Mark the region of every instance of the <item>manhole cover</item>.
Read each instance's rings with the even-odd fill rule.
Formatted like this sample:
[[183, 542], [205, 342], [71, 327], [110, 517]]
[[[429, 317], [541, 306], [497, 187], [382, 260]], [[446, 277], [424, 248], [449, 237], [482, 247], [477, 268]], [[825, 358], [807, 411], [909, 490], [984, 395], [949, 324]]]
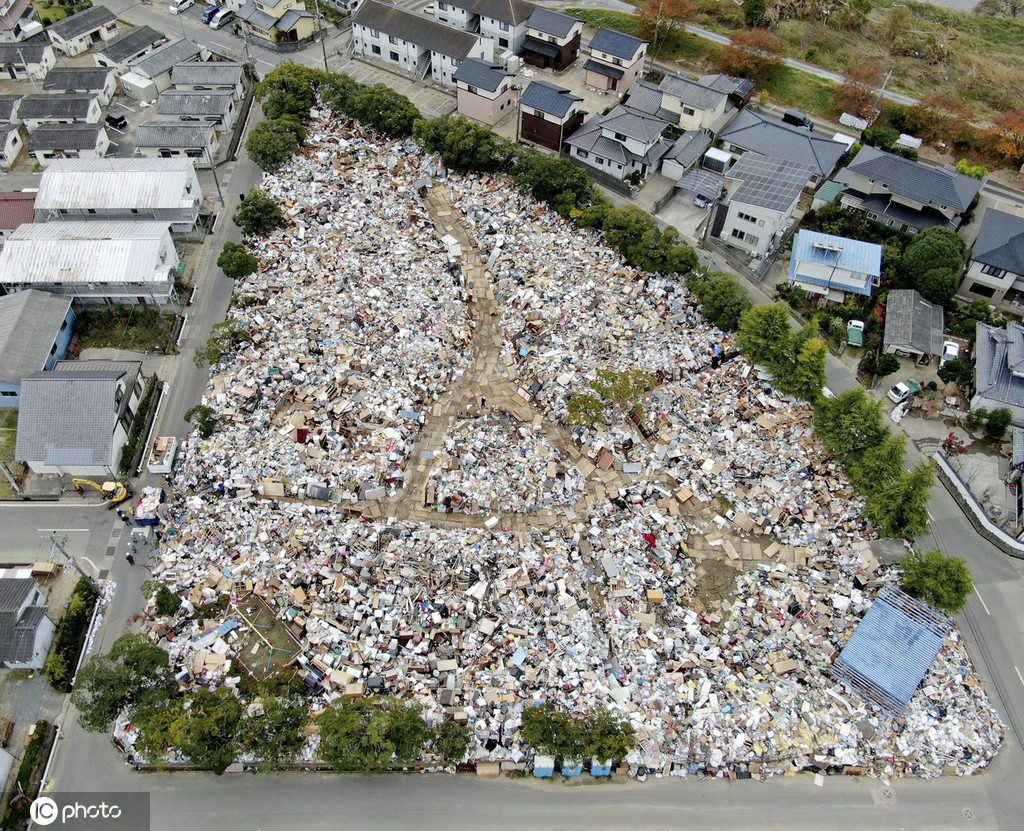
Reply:
[[888, 789], [884, 789], [882, 793], [884, 799], [893, 799], [893, 794], [892, 790]]
[[972, 809], [965, 808], [962, 813], [964, 818], [968, 820], [974, 820], [974, 815]]

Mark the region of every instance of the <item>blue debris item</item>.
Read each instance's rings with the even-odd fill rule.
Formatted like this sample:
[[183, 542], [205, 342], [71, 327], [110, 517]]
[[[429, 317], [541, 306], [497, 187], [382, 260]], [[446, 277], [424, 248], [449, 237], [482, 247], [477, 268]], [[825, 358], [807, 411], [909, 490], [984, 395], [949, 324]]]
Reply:
[[583, 764], [581, 760], [575, 760], [571, 761], [563, 761], [561, 768], [562, 775], [566, 777], [577, 777], [581, 775], [583, 771]]
[[555, 764], [554, 758], [549, 756], [536, 756], [534, 760], [534, 778], [549, 778], [553, 777]]
[[612, 764], [610, 760], [603, 764], [599, 762], [596, 758], [592, 758], [591, 763], [590, 772], [593, 777], [607, 777], [611, 776], [612, 768]]
[[941, 613], [891, 586], [882, 589], [834, 664], [834, 673], [858, 693], [892, 714], [903, 713], [941, 648], [952, 626], [951, 621]]

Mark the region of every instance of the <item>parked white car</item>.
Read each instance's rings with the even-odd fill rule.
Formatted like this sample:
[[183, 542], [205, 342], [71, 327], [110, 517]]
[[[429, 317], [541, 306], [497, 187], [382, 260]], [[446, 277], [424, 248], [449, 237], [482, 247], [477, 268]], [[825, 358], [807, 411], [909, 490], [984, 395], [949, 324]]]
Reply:
[[940, 360], [940, 368], [950, 361], [960, 357], [960, 346], [958, 343], [951, 341], [946, 341], [943, 344]]
[[170, 13], [175, 14], [180, 14], [195, 4], [195, 0], [172, 0], [169, 9]]
[[887, 394], [888, 398], [895, 404], [900, 404], [912, 395], [916, 394], [922, 390], [922, 385], [913, 380], [906, 380], [891, 387]]

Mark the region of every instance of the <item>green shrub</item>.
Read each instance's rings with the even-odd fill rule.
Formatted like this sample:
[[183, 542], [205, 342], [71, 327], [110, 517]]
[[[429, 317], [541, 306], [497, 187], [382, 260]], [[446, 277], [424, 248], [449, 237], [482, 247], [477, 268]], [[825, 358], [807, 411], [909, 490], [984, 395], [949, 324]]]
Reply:
[[145, 439], [154, 411], [159, 399], [159, 395], [156, 375], [152, 375], [149, 379], [134, 419], [131, 425], [127, 439], [123, 445], [118, 467], [120, 473], [126, 475], [135, 469], [145, 448], [141, 444]]
[[48, 681], [53, 688], [64, 693], [71, 691], [71, 680], [85, 638], [87, 627], [98, 597], [89, 582], [84, 577], [79, 579], [73, 591], [55, 634], [53, 650], [45, 668]]

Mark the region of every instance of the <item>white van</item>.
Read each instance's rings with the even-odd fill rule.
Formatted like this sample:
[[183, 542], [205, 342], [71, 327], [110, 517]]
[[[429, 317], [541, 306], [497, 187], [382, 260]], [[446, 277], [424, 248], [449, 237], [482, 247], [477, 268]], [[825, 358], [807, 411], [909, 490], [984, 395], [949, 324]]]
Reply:
[[235, 13], [229, 9], [221, 9], [210, 19], [209, 24], [213, 29], [218, 29], [222, 27], [232, 20], [235, 16]]
[[195, 4], [195, 0], [172, 0], [168, 10], [173, 14], [178, 14], [183, 12]]

